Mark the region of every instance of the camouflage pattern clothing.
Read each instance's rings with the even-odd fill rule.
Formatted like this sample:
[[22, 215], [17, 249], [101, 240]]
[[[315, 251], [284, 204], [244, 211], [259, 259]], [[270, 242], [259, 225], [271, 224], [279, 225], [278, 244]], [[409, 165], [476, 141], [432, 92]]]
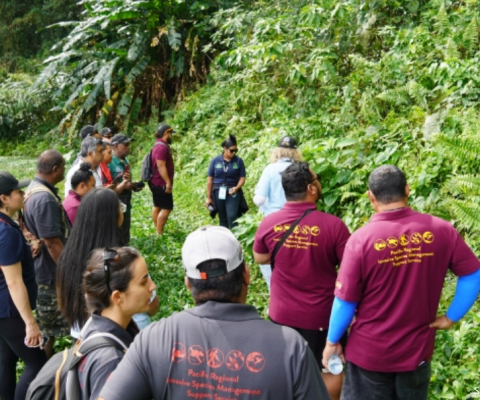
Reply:
[[37, 311], [37, 322], [43, 336], [56, 337], [66, 336], [70, 334], [70, 327], [58, 308], [57, 298], [55, 285], [38, 284]]

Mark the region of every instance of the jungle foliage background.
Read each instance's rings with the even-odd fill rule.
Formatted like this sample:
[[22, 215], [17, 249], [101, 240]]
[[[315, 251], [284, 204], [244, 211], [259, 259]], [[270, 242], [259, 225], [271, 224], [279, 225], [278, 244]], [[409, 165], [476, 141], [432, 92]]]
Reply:
[[[434, 0], [278, 0], [274, 1], [112, 0], [44, 0], [22, 1], [7, 0], [0, 3], [0, 156], [0, 169], [10, 169], [22, 178], [34, 174], [33, 159], [44, 149], [52, 147], [74, 155], [79, 145], [78, 131], [85, 123], [97, 123], [134, 136], [136, 140], [130, 160], [137, 164], [152, 144], [152, 134], [159, 121], [168, 121], [177, 131], [173, 148], [177, 172], [174, 192], [176, 207], [163, 238], [156, 237], [149, 219], [150, 198], [147, 190], [134, 197], [133, 244], [143, 252], [163, 293], [158, 318], [192, 305], [183, 286], [180, 251], [184, 236], [197, 227], [210, 221], [204, 208], [206, 170], [210, 159], [221, 151], [220, 144], [229, 133], [236, 134], [247, 169], [246, 193], [249, 200], [270, 153], [279, 137], [288, 133], [298, 138], [303, 156], [322, 177], [323, 199], [318, 208], [342, 217], [352, 231], [366, 223], [372, 212], [365, 194], [368, 175], [379, 164], [394, 163], [405, 171], [411, 187], [410, 203], [417, 211], [433, 213], [452, 222], [479, 255], [480, 247], [479, 107], [480, 93], [479, 0], [452, 1]], [[480, 340], [480, 309], [478, 305], [450, 332], [438, 332], [430, 393], [431, 399], [456, 399], [479, 398]], [[249, 251], [260, 218], [253, 203], [237, 230], [252, 264], [254, 279], [249, 299], [266, 317], [269, 295]], [[440, 311], [444, 311], [454, 294], [455, 278], [448, 276]]]

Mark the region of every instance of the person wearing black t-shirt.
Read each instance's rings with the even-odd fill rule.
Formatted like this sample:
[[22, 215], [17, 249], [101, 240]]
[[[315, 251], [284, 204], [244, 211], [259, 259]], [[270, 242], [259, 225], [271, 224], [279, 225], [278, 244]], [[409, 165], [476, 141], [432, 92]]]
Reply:
[[235, 154], [238, 152], [236, 136], [230, 135], [222, 144], [224, 150], [222, 154], [212, 159], [209, 166], [208, 173], [207, 192], [206, 207], [213, 206], [218, 212], [221, 226], [231, 229], [235, 224], [236, 219], [239, 217], [240, 207], [243, 197], [243, 193], [241, 189], [245, 182], [246, 171], [243, 160]]

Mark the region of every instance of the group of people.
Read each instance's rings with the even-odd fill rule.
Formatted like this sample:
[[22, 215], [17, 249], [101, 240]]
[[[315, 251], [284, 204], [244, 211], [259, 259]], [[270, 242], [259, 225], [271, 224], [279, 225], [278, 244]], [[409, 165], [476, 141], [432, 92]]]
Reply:
[[[59, 152], [47, 149], [37, 159], [37, 173], [32, 181], [19, 181], [7, 171], [0, 171], [0, 396], [1, 400], [25, 399], [29, 385], [52, 354], [54, 337], [69, 335], [81, 341], [106, 333], [116, 338], [126, 352], [109, 345], [86, 355], [77, 371], [83, 399], [172, 399], [187, 398], [225, 400], [253, 398], [298, 399], [427, 399], [436, 329], [449, 329], [473, 306], [480, 288], [480, 262], [451, 224], [427, 214], [421, 214], [408, 207], [409, 188], [404, 173], [395, 166], [384, 165], [371, 172], [367, 193], [375, 213], [370, 222], [352, 234], [339, 217], [316, 210], [322, 192], [321, 179], [303, 160], [294, 137], [282, 136], [255, 189], [253, 201], [265, 215], [255, 235], [253, 254], [270, 289], [269, 321], [262, 320], [253, 306], [246, 305], [250, 274], [240, 244], [230, 230], [247, 206], [242, 189], [247, 174], [234, 135], [224, 140], [222, 153], [209, 162], [206, 205], [212, 215], [218, 213], [221, 226], [201, 227], [188, 235], [181, 251], [186, 283], [196, 306], [152, 324], [150, 319], [159, 309], [156, 286], [140, 253], [128, 246], [132, 192], [142, 190], [142, 184], [132, 182], [128, 159], [130, 137], [89, 126], [81, 130], [81, 151], [67, 175], [65, 200], [62, 204], [56, 185], [65, 178], [65, 160]], [[162, 234], [173, 205], [174, 164], [170, 146], [174, 129], [162, 123], [155, 133], [156, 141], [149, 155], [153, 175], [148, 183], [153, 199], [152, 219], [158, 234]], [[458, 276], [456, 293], [445, 315], [436, 316], [447, 269]], [[337, 357], [345, 364], [345, 372], [333, 371], [330, 361]], [[25, 362], [25, 370], [17, 384], [16, 366], [19, 357]]]

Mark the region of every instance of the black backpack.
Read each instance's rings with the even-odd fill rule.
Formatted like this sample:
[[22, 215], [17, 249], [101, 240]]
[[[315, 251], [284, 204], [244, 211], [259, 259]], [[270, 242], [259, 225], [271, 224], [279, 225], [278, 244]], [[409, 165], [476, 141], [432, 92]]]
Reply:
[[[153, 149], [150, 152], [146, 154], [142, 162], [141, 167], [141, 179], [143, 182], [147, 182], [151, 180], [153, 176], [154, 169], [153, 169], [151, 160], [151, 156]], [[162, 145], [167, 146], [165, 143], [160, 141], [160, 142], [155, 143], [154, 147], [157, 145]]]
[[103, 347], [109, 346], [113, 346], [119, 350], [125, 352], [127, 348], [124, 344], [112, 335], [108, 333], [97, 333], [84, 340], [83, 342], [79, 340], [73, 348], [64, 350], [63, 352], [55, 354], [44, 366], [40, 371], [34, 380], [30, 383], [26, 397], [26, 400], [81, 400], [82, 396], [77, 371], [77, 366], [82, 359], [91, 352]]

